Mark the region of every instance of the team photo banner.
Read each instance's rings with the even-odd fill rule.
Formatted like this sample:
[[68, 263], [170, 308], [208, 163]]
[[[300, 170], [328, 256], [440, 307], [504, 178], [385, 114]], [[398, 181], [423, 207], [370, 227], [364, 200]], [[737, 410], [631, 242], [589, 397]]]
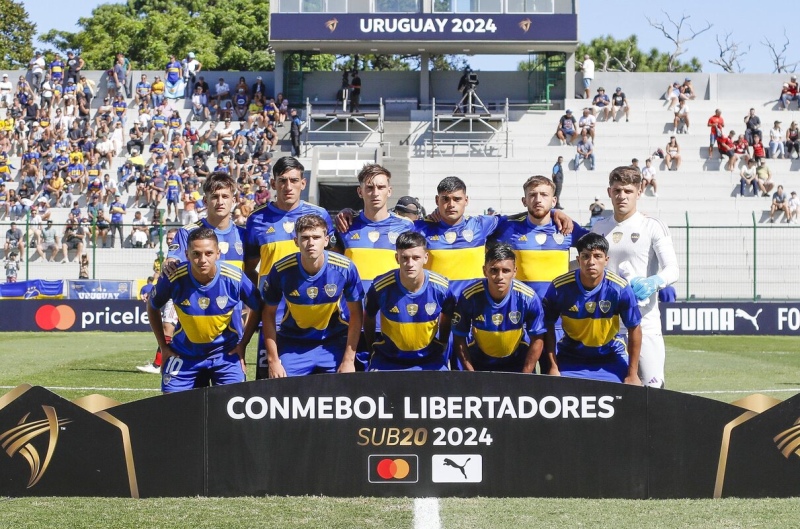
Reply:
[[[42, 387], [21, 386], [0, 397], [0, 438], [16, 441], [0, 454], [0, 494], [4, 496], [121, 496], [146, 497], [276, 495], [439, 497], [443, 496], [637, 498], [783, 497], [800, 495], [799, 395], [783, 402], [756, 394], [732, 404], [667, 390], [567, 378], [507, 373], [440, 372], [374, 372], [262, 380], [169, 394], [119, 405], [97, 394], [69, 402]], [[26, 454], [53, 454], [35, 463]], [[164, 451], [164, 438], [176, 449]], [[176, 465], [176, 457], [192, 464]]]
[[284, 13], [272, 13], [270, 25], [270, 41], [350, 41], [355, 40], [400, 41], [527, 41], [577, 42], [577, 14], [432, 14], [410, 13], [399, 14], [381, 13], [346, 14], [342, 13], [312, 14]]
[[0, 300], [0, 310], [4, 316], [0, 320], [0, 332], [19, 331], [25, 332], [58, 331], [80, 332], [87, 331], [150, 331], [145, 302], [135, 300], [116, 300], [112, 299], [100, 300], [86, 300], [60, 299], [47, 301], [29, 300]]
[[784, 302], [685, 302], [681, 303], [660, 303], [662, 330], [665, 335], [796, 335], [800, 334], [800, 303]]

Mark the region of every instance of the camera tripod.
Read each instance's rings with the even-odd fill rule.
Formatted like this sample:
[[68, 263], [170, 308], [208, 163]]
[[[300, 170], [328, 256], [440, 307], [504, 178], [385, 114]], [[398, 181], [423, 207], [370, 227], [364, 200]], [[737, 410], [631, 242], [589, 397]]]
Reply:
[[[488, 109], [477, 94], [474, 87], [468, 87], [460, 100], [456, 105], [453, 112], [455, 114], [459, 113], [468, 114], [475, 114], [479, 113], [484, 114], [490, 114]], [[464, 109], [466, 106], [466, 112]]]

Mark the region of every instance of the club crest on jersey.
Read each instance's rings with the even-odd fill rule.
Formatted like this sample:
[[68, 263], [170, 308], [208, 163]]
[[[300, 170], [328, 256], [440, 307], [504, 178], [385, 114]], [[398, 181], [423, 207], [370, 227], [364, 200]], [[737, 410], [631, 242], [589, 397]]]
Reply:
[[412, 317], [416, 315], [418, 311], [418, 305], [416, 304], [409, 304], [406, 306], [406, 310], [410, 317], [411, 315]]
[[236, 251], [236, 253], [240, 255], [243, 254], [243, 246], [242, 242], [239, 241], [235, 243], [234, 247]]
[[594, 313], [596, 308], [596, 302], [590, 301], [589, 301], [585, 303], [585, 307], [586, 311], [590, 313]]
[[611, 308], [611, 302], [607, 300], [601, 300], [599, 303], [599, 307], [602, 313], [608, 313]]
[[638, 233], [632, 233], [630, 237], [632, 242], [635, 243], [639, 240], [640, 236], [640, 234]]
[[468, 242], [472, 242], [472, 241], [474, 237], [474, 232], [471, 230], [462, 230], [462, 235], [464, 239]]
[[224, 241], [220, 241], [218, 244], [221, 254], [225, 254], [228, 252], [229, 248], [229, 243]]
[[425, 305], [425, 310], [428, 315], [433, 315], [436, 310], [437, 306], [438, 305], [434, 302], [430, 302]]
[[534, 238], [537, 244], [542, 245], [546, 242], [546, 238], [547, 238], [546, 234], [542, 233], [537, 233]]
[[452, 317], [452, 325], [457, 325], [459, 324], [461, 320], [461, 316], [459, 313], [455, 312]]
[[333, 297], [336, 295], [337, 291], [337, 285], [335, 284], [326, 284], [324, 288], [325, 292], [329, 297]]
[[174, 244], [169, 245], [168, 250], [170, 252], [176, 251], [180, 248], [179, 244], [174, 243]]
[[502, 314], [493, 314], [491, 318], [492, 323], [496, 326], [500, 326], [503, 320], [504, 319]]
[[521, 312], [517, 311], [513, 311], [509, 313], [509, 319], [514, 325], [518, 324], [521, 319]]
[[554, 235], [553, 233], [553, 239], [556, 243], [560, 245], [564, 242], [565, 238], [564, 234], [559, 233], [555, 233]]
[[292, 233], [294, 229], [295, 223], [292, 221], [285, 221], [282, 225], [283, 228], [286, 233]]
[[447, 232], [443, 235], [445, 240], [448, 244], [452, 244], [456, 241], [457, 237], [457, 233], [450, 231], [452, 232]]
[[621, 241], [622, 237], [622, 233], [620, 232], [614, 232], [612, 235], [612, 240], [614, 243], [618, 243]]
[[309, 287], [306, 292], [307, 296], [311, 299], [315, 299], [318, 295], [319, 291], [317, 287]]
[[398, 237], [400, 233], [394, 232], [389, 232], [387, 236], [389, 241], [393, 245], [395, 245]]
[[210, 304], [210, 299], [206, 297], [200, 297], [198, 300], [198, 304], [200, 308], [204, 310], [207, 309]]
[[380, 237], [380, 233], [377, 231], [370, 231], [368, 234], [368, 239], [373, 243], [377, 242]]
[[215, 301], [219, 309], [224, 309], [228, 302], [228, 297], [226, 296], [218, 296]]

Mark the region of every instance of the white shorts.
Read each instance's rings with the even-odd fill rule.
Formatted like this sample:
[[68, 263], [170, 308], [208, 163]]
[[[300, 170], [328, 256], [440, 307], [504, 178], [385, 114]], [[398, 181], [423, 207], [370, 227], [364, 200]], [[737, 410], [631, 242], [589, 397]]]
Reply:
[[173, 301], [169, 300], [161, 309], [162, 323], [166, 323], [174, 325], [177, 325], [178, 321], [177, 314], [174, 307]]
[[183, 225], [187, 225], [198, 221], [199, 217], [196, 210], [192, 210], [186, 211], [185, 209], [182, 213], [182, 221]]

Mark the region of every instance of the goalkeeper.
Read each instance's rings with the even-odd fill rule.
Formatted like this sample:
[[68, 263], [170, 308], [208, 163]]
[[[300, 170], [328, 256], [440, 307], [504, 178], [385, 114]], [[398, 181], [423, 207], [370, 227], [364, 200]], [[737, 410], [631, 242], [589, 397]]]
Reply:
[[645, 386], [664, 387], [665, 344], [663, 339], [658, 297], [659, 290], [677, 281], [678, 277], [677, 259], [668, 227], [659, 220], [637, 211], [637, 202], [642, 192], [642, 177], [638, 168], [630, 166], [616, 167], [610, 174], [608, 193], [613, 206], [614, 216], [598, 221], [591, 230], [604, 236], [609, 242], [609, 260], [608, 269], [627, 279], [638, 301], [642, 317], [642, 340], [639, 367], [639, 377]]

